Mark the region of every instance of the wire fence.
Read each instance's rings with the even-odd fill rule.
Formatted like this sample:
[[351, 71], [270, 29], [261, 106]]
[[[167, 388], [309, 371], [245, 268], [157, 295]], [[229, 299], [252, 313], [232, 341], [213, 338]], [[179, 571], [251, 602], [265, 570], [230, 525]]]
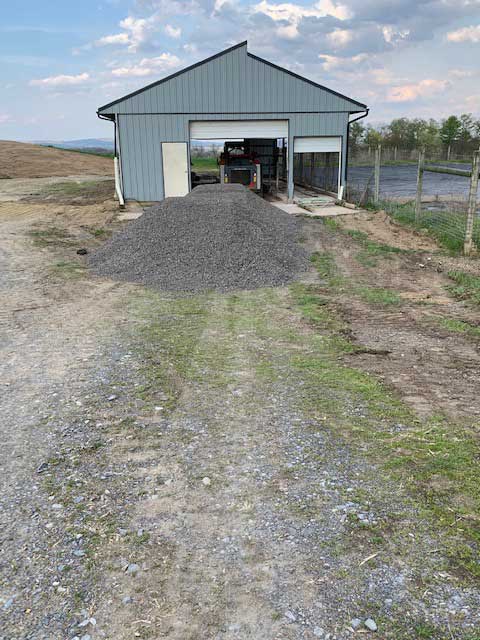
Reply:
[[396, 165], [385, 159], [384, 150], [377, 149], [377, 166], [374, 154], [369, 163], [360, 166], [355, 155], [349, 157], [348, 177], [345, 199], [363, 208], [383, 209], [395, 220], [432, 236], [444, 249], [453, 254], [478, 254], [480, 250], [480, 211], [477, 192], [479, 183], [472, 179], [472, 164], [478, 172], [478, 151], [468, 163], [448, 163], [438, 159], [420, 155], [415, 162], [404, 165], [400, 164]]

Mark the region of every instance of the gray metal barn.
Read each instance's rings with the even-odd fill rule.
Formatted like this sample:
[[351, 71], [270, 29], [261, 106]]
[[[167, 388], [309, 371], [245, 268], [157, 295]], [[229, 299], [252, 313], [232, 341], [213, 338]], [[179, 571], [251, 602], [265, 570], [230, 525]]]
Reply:
[[349, 123], [351, 114], [369, 113], [365, 105], [273, 64], [248, 52], [245, 41], [192, 66], [99, 108], [98, 116], [115, 122], [115, 139], [119, 170], [117, 178], [118, 186], [124, 198], [145, 201], [157, 201], [169, 196], [182, 196], [191, 189], [190, 166], [190, 147], [192, 139], [284, 139], [286, 160], [285, 175], [289, 201], [294, 197], [294, 154], [303, 162], [303, 154], [334, 153], [338, 167], [338, 186], [341, 193], [346, 181], [346, 167]]

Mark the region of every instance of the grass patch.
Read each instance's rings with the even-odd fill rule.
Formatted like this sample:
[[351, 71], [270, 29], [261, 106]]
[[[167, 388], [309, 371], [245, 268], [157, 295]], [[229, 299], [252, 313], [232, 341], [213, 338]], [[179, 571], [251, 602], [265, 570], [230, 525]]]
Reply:
[[[356, 346], [346, 339], [346, 326], [339, 321], [321, 295], [321, 290], [316, 293], [312, 286], [303, 290], [296, 285], [291, 288], [293, 298], [303, 317], [317, 330], [308, 340], [308, 347], [299, 354], [291, 354], [289, 367], [302, 379], [301, 405], [304, 411], [319, 415], [349, 442], [361, 446], [366, 455], [388, 475], [403, 485], [417, 504], [421, 515], [428, 518], [442, 533], [444, 551], [454, 569], [473, 579], [480, 578], [480, 453], [478, 434], [474, 427], [450, 423], [441, 417], [422, 421], [376, 377], [365, 372], [343, 364], [344, 355], [355, 351]], [[373, 290], [381, 302], [390, 301], [392, 292]]]
[[109, 237], [112, 233], [108, 230], [103, 228], [99, 228], [91, 227], [88, 230], [91, 235], [96, 238], [100, 238], [100, 239]]
[[368, 234], [357, 230], [345, 229], [345, 233], [361, 245], [361, 250], [356, 256], [357, 261], [364, 266], [371, 267], [375, 267], [378, 263], [378, 259], [391, 259], [393, 255], [406, 252], [399, 248], [375, 242], [369, 238]]
[[388, 289], [363, 286], [356, 288], [356, 292], [363, 300], [369, 304], [382, 306], [397, 305], [401, 303], [402, 299], [395, 291]]
[[219, 167], [217, 162], [217, 158], [207, 157], [193, 157], [192, 160], [192, 170], [197, 172], [206, 171], [210, 173], [219, 173]]
[[480, 276], [475, 275], [460, 271], [450, 271], [448, 274], [449, 278], [453, 280], [455, 284], [447, 288], [456, 298], [480, 305]]
[[[452, 255], [459, 255], [463, 254], [464, 241], [466, 228], [466, 213], [461, 212], [443, 211], [439, 210], [435, 211], [429, 211], [423, 210], [421, 216], [421, 220], [416, 223], [415, 216], [415, 210], [413, 201], [403, 204], [391, 202], [382, 202], [379, 206], [384, 209], [396, 220], [401, 223], [421, 231], [425, 231], [438, 242], [440, 246], [444, 248]], [[476, 246], [480, 249], [480, 220], [476, 218], [474, 224], [473, 239]]]
[[480, 337], [480, 326], [476, 326], [471, 324], [467, 322], [456, 319], [450, 318], [439, 318], [439, 323], [446, 329], [451, 332], [456, 333], [469, 334], [473, 336]]
[[28, 235], [33, 238], [34, 245], [40, 247], [46, 247], [72, 244], [72, 235], [64, 229], [52, 226], [44, 229], [35, 229], [28, 232]]
[[77, 262], [69, 261], [58, 261], [53, 267], [53, 272], [65, 278], [69, 278], [73, 279], [80, 278], [84, 275], [85, 271], [85, 267]]

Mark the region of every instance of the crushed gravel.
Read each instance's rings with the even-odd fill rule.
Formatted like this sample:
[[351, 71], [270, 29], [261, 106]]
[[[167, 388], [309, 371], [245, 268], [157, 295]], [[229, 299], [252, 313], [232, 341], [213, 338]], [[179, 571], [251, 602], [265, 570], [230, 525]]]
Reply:
[[248, 289], [286, 284], [307, 268], [307, 252], [297, 241], [300, 228], [297, 219], [271, 205], [241, 185], [204, 185], [196, 188], [185, 197], [168, 199], [146, 210], [143, 215], [114, 236], [89, 258], [89, 264], [97, 274], [120, 280], [135, 282], [165, 290], [191, 292], [210, 290], [222, 291], [240, 289]]

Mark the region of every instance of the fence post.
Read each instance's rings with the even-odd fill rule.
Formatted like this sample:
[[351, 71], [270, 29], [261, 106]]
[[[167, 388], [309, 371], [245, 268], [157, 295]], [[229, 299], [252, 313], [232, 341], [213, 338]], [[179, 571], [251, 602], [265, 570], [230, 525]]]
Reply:
[[419, 223], [421, 215], [422, 195], [423, 178], [424, 166], [424, 150], [420, 150], [418, 157], [417, 182], [416, 198], [415, 203], [415, 222]]
[[375, 172], [374, 185], [374, 202], [376, 205], [379, 201], [380, 193], [380, 174], [381, 152], [381, 145], [378, 145], [375, 151], [375, 169], [374, 174]]
[[396, 163], [397, 159], [397, 146], [395, 146], [394, 149], [394, 160]]
[[480, 149], [474, 152], [472, 164], [472, 170], [469, 196], [467, 214], [467, 220], [464, 247], [464, 254], [467, 256], [471, 254], [473, 249], [473, 235], [474, 221], [477, 204], [477, 195], [479, 178], [480, 162]]

